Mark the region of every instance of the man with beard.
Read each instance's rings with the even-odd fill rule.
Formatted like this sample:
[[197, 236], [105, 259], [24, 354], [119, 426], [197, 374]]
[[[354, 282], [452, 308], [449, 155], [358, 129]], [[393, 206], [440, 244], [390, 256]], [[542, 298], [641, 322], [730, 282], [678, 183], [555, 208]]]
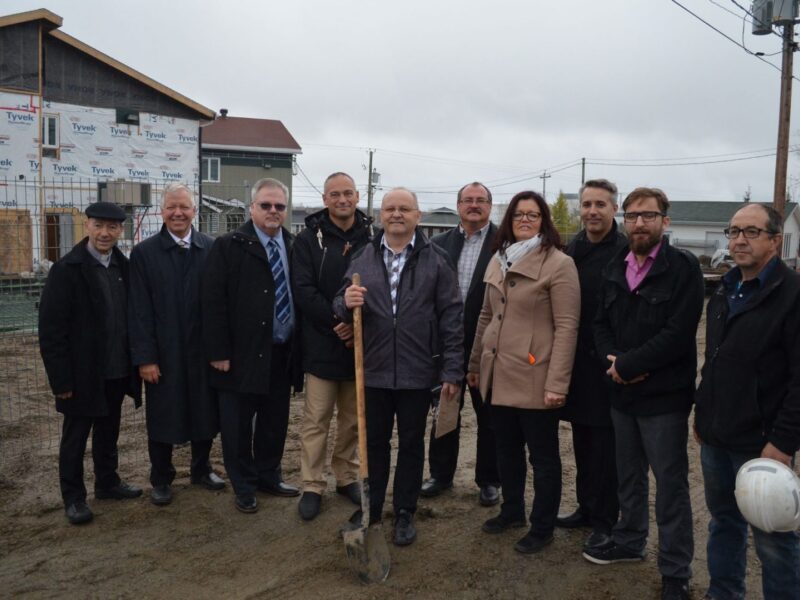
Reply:
[[212, 442], [218, 431], [218, 410], [216, 397], [208, 384], [207, 364], [204, 358], [200, 325], [200, 276], [214, 239], [194, 229], [192, 225], [196, 210], [193, 192], [184, 183], [171, 183], [163, 191], [161, 209], [164, 224], [160, 232], [137, 245], [131, 253], [131, 288], [129, 308], [129, 324], [132, 359], [146, 385], [146, 415], [150, 463], [151, 502], [160, 507], [172, 501], [172, 483], [176, 474], [172, 461], [173, 445], [191, 440], [191, 482], [212, 490], [223, 489], [224, 481], [212, 471], [209, 460]]
[[692, 404], [696, 371], [696, 332], [703, 305], [703, 278], [697, 259], [689, 253], [675, 249], [663, 234], [671, 221], [667, 215], [669, 202], [664, 192], [655, 188], [636, 188], [623, 202], [624, 222], [629, 239], [629, 248], [622, 248], [608, 264], [602, 285], [594, 331], [598, 355], [606, 359], [608, 380], [611, 387], [611, 416], [614, 428], [618, 479], [618, 494], [621, 516], [607, 544], [584, 549], [583, 558], [600, 565], [643, 560], [648, 532], [648, 467], [652, 469], [656, 482], [656, 516], [659, 538], [658, 566], [662, 576], [662, 600], [687, 599], [693, 553], [692, 516], [689, 492], [687, 447], [688, 417]]

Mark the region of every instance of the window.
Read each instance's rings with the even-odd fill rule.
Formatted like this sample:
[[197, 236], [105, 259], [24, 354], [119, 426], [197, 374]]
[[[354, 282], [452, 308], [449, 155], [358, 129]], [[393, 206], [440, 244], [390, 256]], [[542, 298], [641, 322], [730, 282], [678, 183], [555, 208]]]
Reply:
[[201, 164], [201, 177], [203, 182], [207, 182], [218, 183], [220, 180], [220, 159], [218, 158], [207, 157], [202, 159]]
[[793, 257], [792, 248], [792, 232], [787, 232], [783, 234], [783, 249], [782, 258], [789, 259]]
[[58, 115], [44, 114], [42, 118], [42, 148], [59, 148], [59, 119]]
[[140, 118], [138, 110], [133, 109], [117, 108], [116, 111], [116, 122], [120, 124], [133, 125], [138, 126], [140, 123]]

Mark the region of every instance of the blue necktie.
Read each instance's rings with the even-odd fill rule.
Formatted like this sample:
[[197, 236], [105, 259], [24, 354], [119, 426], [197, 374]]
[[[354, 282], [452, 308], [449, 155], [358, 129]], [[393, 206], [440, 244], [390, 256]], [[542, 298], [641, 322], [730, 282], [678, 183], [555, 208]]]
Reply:
[[278, 244], [274, 239], [270, 239], [268, 243], [269, 257], [270, 266], [275, 284], [275, 314], [279, 322], [286, 324], [290, 316], [289, 291]]

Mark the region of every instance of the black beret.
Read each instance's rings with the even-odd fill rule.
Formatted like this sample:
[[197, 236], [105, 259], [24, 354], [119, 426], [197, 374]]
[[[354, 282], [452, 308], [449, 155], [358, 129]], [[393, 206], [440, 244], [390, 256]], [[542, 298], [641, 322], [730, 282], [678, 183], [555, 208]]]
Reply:
[[109, 202], [96, 202], [86, 207], [85, 212], [87, 217], [106, 220], [119, 221], [121, 222], [126, 220], [126, 214], [124, 210], [116, 204]]

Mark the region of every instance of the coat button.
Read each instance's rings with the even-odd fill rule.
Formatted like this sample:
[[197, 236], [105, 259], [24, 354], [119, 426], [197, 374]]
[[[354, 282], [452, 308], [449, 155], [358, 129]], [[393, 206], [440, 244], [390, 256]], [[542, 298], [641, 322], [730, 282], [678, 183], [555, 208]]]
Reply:
[[502, 320], [502, 314], [498, 314], [497, 316], [498, 320]]
[[505, 302], [505, 298], [503, 297], [501, 297], [500, 300], [503, 305]]
[[266, 325], [266, 321], [262, 321], [261, 325], [264, 326]]
[[496, 348], [492, 348], [492, 354], [496, 354]]
[[263, 358], [263, 354], [261, 353], [259, 353], [258, 356], [259, 358]]
[[269, 292], [267, 291], [269, 290], [265, 289], [263, 290], [265, 294]]
[[512, 287], [514, 287], [516, 283], [516, 282], [512, 280], [512, 281], [509, 282], [509, 286]]

